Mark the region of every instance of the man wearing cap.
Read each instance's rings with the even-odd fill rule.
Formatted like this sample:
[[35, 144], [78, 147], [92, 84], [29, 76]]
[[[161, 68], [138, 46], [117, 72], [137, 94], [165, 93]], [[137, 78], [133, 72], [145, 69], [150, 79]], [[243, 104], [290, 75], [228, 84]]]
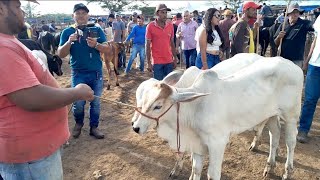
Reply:
[[[175, 68], [177, 63], [177, 59], [175, 47], [174, 42], [174, 31], [172, 23], [166, 22], [167, 18], [167, 12], [171, 10], [164, 4], [159, 4], [156, 8], [155, 15], [157, 16], [156, 20], [148, 24], [146, 32], [146, 40], [147, 38], [146, 47], [146, 54], [148, 66], [148, 70], [151, 71], [153, 70], [153, 75], [156, 80], [161, 80]], [[151, 60], [151, 54], [152, 56], [152, 63]]]
[[315, 38], [311, 46], [309, 54], [303, 65], [303, 71], [308, 69], [306, 79], [305, 92], [305, 96], [303, 105], [300, 118], [299, 131], [297, 138], [297, 141], [301, 143], [305, 143], [309, 141], [308, 134], [311, 127], [316, 106], [320, 96], [320, 40], [319, 36], [320, 30], [320, 17], [318, 16], [313, 26], [316, 34]]
[[277, 31], [274, 36], [275, 40], [274, 40], [276, 45], [279, 46], [281, 38], [282, 40], [281, 52], [280, 56], [281, 56], [292, 61], [299, 66], [302, 67], [303, 62], [304, 58], [304, 53], [306, 38], [306, 36], [309, 31], [313, 31], [313, 29], [311, 21], [301, 19], [299, 16], [303, 14], [304, 10], [300, 9], [299, 4], [295, 3], [289, 6], [287, 14], [288, 18], [288, 20], [285, 25], [284, 31], [282, 31], [282, 28], [284, 23], [280, 25]]
[[6, 180], [30, 180], [52, 179], [63, 180], [63, 173], [60, 150], [63, 144], [68, 140], [69, 136], [67, 105], [77, 100], [94, 100], [93, 92], [90, 87], [84, 84], [80, 84], [73, 88], [59, 88], [58, 83], [51, 74], [41, 60], [34, 57], [29, 49], [20, 43], [14, 36], [24, 30], [24, 12], [21, 8], [21, 4], [19, 0], [0, 0], [0, 52], [1, 56], [0, 67], [0, 72], [2, 75], [0, 79], [0, 176]]
[[230, 46], [229, 33], [228, 33], [233, 24], [237, 23], [232, 19], [232, 15], [233, 15], [232, 11], [228, 9], [226, 9], [223, 14], [224, 15], [224, 19], [219, 22], [219, 27], [222, 33], [222, 35], [225, 41], [224, 46], [223, 53], [225, 53], [225, 59], [229, 59], [230, 57]]
[[[76, 87], [80, 82], [89, 85], [93, 90], [96, 97], [90, 104], [89, 110], [90, 112], [90, 134], [99, 140], [105, 137], [98, 129], [100, 113], [100, 101], [99, 97], [101, 96], [103, 89], [103, 78], [102, 63], [100, 55], [101, 52], [108, 52], [109, 47], [106, 43], [106, 38], [104, 33], [101, 28], [95, 26], [87, 27], [89, 15], [88, 14], [89, 10], [83, 3], [74, 5], [73, 18], [76, 26], [67, 28], [61, 33], [60, 42], [58, 50], [58, 55], [63, 58], [70, 54], [71, 79], [72, 87]], [[73, 130], [72, 134], [74, 138], [78, 138], [81, 133], [81, 130], [84, 124], [84, 114], [86, 101], [78, 101], [73, 104], [72, 111], [76, 123]]]
[[242, 13], [243, 13], [242, 18], [239, 19], [237, 23], [236, 23], [230, 28], [229, 37], [229, 38], [231, 42], [231, 55], [234, 56], [235, 54], [242, 53], [254, 53], [254, 37], [253, 32], [250, 27], [248, 23], [250, 19], [255, 18], [256, 12], [256, 10], [262, 8], [260, 7], [262, 6], [257, 4], [252, 1], [248, 1], [243, 4]]
[[176, 36], [181, 41], [177, 41], [177, 43], [176, 47], [179, 47], [179, 43], [181, 42], [181, 46], [186, 62], [186, 68], [188, 68], [195, 65], [196, 56], [197, 56], [196, 46], [197, 42], [196, 43], [195, 37], [196, 31], [198, 27], [198, 23], [192, 20], [191, 16], [189, 11], [185, 11], [183, 15], [184, 16], [183, 21], [179, 25], [177, 29]]

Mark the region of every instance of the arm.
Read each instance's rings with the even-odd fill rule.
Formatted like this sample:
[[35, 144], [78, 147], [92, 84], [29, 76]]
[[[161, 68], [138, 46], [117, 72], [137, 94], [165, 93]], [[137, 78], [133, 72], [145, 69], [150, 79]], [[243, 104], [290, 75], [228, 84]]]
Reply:
[[74, 88], [69, 88], [65, 89], [55, 88], [47, 86], [40, 84], [41, 85], [34, 86], [29, 88], [23, 89], [7, 94], [8, 99], [13, 103], [19, 107], [25, 110], [30, 111], [46, 111], [60, 108], [72, 103], [77, 100], [88, 100], [93, 99], [93, 92], [89, 86], [82, 84], [80, 84]]
[[129, 41], [131, 38], [135, 37], [136, 29], [135, 27], [137, 26], [135, 26], [132, 30], [128, 36], [125, 41]]
[[182, 27], [181, 28], [181, 23], [180, 23], [177, 29], [177, 31], [175, 35], [176, 37], [176, 46], [174, 47], [178, 48], [180, 45], [181, 39], [183, 38], [181, 29]]
[[68, 37], [68, 35], [64, 30], [61, 34], [59, 48], [58, 46], [58, 50], [57, 52], [59, 57], [62, 58], [66, 57], [70, 52], [70, 49], [73, 41], [76, 41], [77, 37], [76, 33], [73, 34]]
[[[177, 57], [176, 50], [173, 37], [172, 37], [170, 42], [171, 50], [173, 58], [174, 69], [175, 68], [176, 68], [177, 63], [178, 59]], [[177, 40], [178, 42], [178, 39]]]
[[206, 52], [207, 46], [207, 34], [205, 28], [201, 33], [199, 38], [200, 52], [202, 62], [203, 66], [202, 69], [208, 69], [207, 60]]
[[146, 53], [144, 54], [146, 54], [146, 58], [148, 66], [147, 67], [148, 71], [150, 71], [151, 72], [153, 68], [151, 62], [151, 46], [152, 38], [152, 34], [150, 28], [151, 30], [151, 24], [147, 25], [146, 29], [146, 33], [145, 37], [146, 41], [145, 48]]
[[151, 43], [151, 40], [147, 39], [146, 42], [145, 49], [146, 53], [146, 57], [148, 66], [148, 70], [151, 71], [152, 71], [151, 56], [151, 45], [150, 47]]
[[282, 24], [278, 27], [277, 31], [274, 36], [274, 42], [277, 47], [280, 45], [280, 40], [284, 37], [285, 33], [286, 32], [282, 31], [281, 32], [283, 24]]
[[122, 43], [125, 39], [126, 31], [124, 22], [121, 23], [122, 27], [122, 40], [121, 38], [122, 42], [121, 40]]
[[307, 57], [303, 62], [303, 67], [301, 68], [305, 71], [303, 72], [306, 72], [308, 65], [309, 62], [311, 58], [316, 44], [317, 38], [317, 36], [316, 36], [313, 41], [311, 45], [309, 53]]

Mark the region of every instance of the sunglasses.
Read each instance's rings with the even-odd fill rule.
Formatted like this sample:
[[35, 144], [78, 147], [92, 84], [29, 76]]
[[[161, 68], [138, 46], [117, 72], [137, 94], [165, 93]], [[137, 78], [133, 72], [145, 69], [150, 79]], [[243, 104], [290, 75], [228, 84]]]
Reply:
[[221, 18], [221, 15], [220, 14], [215, 14], [214, 17], [219, 18], [217, 19]]

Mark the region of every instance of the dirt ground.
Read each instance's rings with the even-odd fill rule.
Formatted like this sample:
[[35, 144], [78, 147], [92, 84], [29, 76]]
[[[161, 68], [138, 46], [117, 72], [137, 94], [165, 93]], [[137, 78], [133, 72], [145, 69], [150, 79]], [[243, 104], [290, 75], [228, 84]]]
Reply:
[[[168, 179], [168, 176], [175, 163], [175, 156], [166, 143], [157, 136], [155, 130], [151, 130], [144, 136], [140, 136], [133, 131], [131, 125], [131, 120], [134, 110], [130, 108], [113, 104], [102, 100], [101, 105], [101, 118], [99, 127], [106, 137], [102, 140], [97, 140], [89, 136], [88, 117], [87, 113], [84, 127], [82, 133], [78, 139], [70, 138], [69, 145], [64, 147], [62, 159], [64, 171], [64, 179], [69, 180], [95, 179], [106, 180], [135, 180], [148, 179], [159, 180]], [[227, 147], [225, 153], [222, 170], [222, 180], [254, 180], [263, 179], [262, 175], [269, 151], [269, 139], [268, 132], [265, 128], [263, 135], [262, 142], [257, 152], [250, 152], [248, 149], [255, 133], [251, 132], [245, 132], [230, 139], [230, 143]], [[297, 143], [294, 159], [294, 170], [293, 179], [298, 180], [320, 180], [320, 105], [319, 103], [310, 135], [311, 141], [307, 144], [303, 144]], [[135, 92], [138, 86], [141, 82], [150, 78], [153, 74], [146, 72], [142, 75], [134, 67], [128, 76], [119, 75], [120, 87], [116, 87], [114, 81], [110, 90], [104, 90], [103, 98], [119, 101], [135, 105]], [[282, 133], [280, 145], [281, 149], [274, 174], [267, 179], [280, 179], [284, 171], [284, 165], [286, 158], [286, 147], [283, 139], [284, 135]], [[68, 67], [67, 60], [64, 60], [63, 67], [64, 76], [56, 78], [62, 87], [70, 87], [70, 68]], [[184, 180], [189, 178], [191, 171], [191, 163], [188, 158], [180, 174], [176, 176], [172, 179]], [[208, 160], [206, 160], [202, 175], [202, 179], [206, 179]], [[73, 118], [70, 113], [69, 118], [70, 132], [74, 124]]]

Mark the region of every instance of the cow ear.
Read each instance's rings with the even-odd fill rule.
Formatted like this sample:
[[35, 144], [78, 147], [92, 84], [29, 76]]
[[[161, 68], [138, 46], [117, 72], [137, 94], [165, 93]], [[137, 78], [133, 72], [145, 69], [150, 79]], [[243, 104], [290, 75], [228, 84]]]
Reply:
[[183, 70], [176, 70], [172, 72], [167, 75], [162, 81], [162, 82], [172, 86], [176, 84], [180, 79], [184, 72]]
[[188, 92], [184, 92], [186, 93], [181, 93], [175, 94], [177, 95], [173, 97], [173, 100], [176, 102], [189, 102], [201, 97], [209, 95], [209, 93], [204, 93]]

